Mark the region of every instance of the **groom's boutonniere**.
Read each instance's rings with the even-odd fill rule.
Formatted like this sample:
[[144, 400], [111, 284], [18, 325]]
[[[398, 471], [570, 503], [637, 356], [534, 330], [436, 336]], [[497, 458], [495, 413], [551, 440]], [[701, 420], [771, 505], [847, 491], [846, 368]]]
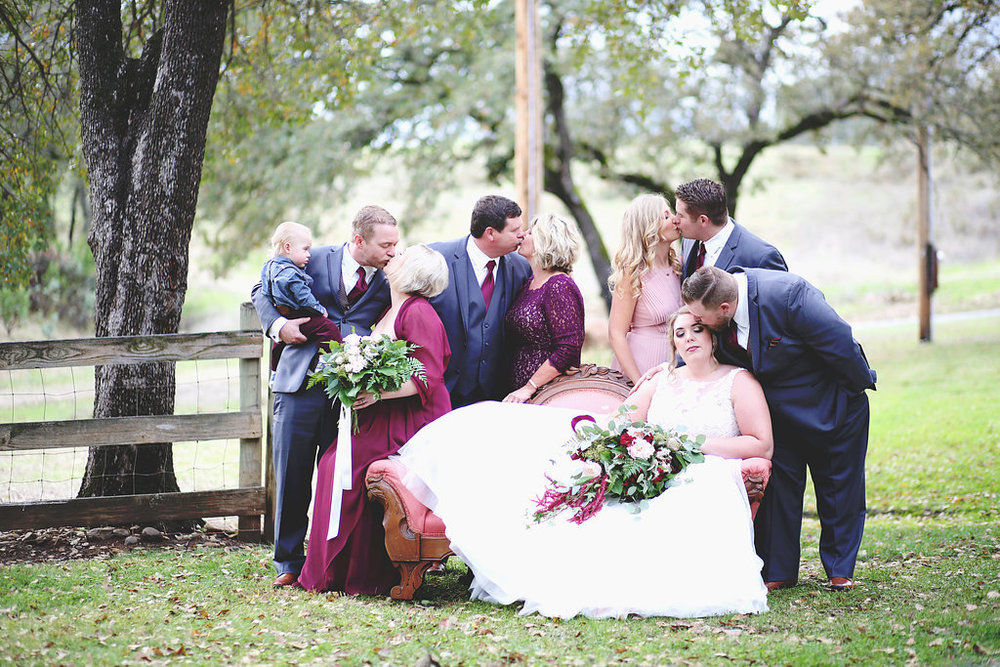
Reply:
[[768, 339], [767, 349], [770, 350], [777, 346], [781, 341], [781, 337], [774, 337]]

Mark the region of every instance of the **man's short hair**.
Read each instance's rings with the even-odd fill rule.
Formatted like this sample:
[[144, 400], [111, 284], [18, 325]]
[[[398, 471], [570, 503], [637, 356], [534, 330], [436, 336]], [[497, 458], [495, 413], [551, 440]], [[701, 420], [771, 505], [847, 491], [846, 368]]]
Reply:
[[725, 189], [720, 183], [704, 178], [700, 178], [681, 185], [676, 188], [675, 195], [676, 199], [684, 202], [694, 215], [706, 215], [718, 228], [725, 225], [729, 217]]
[[371, 239], [376, 225], [385, 225], [398, 226], [397, 220], [385, 209], [376, 205], [367, 205], [360, 209], [356, 215], [352, 223], [352, 235], [359, 235], [366, 241]]
[[472, 212], [470, 228], [471, 235], [475, 238], [481, 238], [489, 226], [501, 232], [506, 226], [508, 219], [522, 216], [522, 211], [517, 203], [505, 197], [497, 195], [487, 195], [477, 201]]
[[686, 304], [700, 302], [705, 308], [712, 309], [718, 308], [721, 303], [735, 303], [738, 296], [737, 284], [732, 275], [714, 266], [703, 266], [685, 280], [682, 286], [681, 293], [682, 298]]

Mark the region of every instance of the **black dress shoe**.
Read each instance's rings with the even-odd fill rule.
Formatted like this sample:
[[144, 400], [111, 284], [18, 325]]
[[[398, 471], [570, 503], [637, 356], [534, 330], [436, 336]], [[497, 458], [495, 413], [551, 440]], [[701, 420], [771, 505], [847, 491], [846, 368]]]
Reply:
[[286, 587], [294, 587], [298, 585], [297, 575], [287, 572], [277, 576], [273, 583], [273, 587], [277, 588]]

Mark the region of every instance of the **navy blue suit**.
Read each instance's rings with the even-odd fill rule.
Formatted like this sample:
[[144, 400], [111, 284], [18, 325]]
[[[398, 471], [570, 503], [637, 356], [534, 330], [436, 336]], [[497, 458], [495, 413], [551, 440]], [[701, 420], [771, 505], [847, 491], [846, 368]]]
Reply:
[[[304, 390], [306, 368], [302, 368], [300, 377], [283, 391], [275, 390], [273, 406], [272, 449], [275, 479], [274, 561], [277, 572], [299, 574], [305, 558], [304, 541], [308, 524], [308, 509], [312, 494], [312, 477], [317, 461], [335, 437], [337, 420], [329, 400], [319, 386]], [[313, 279], [312, 291], [345, 336], [351, 333], [369, 335], [373, 324], [389, 306], [389, 289], [384, 273], [380, 270], [374, 273], [368, 289], [352, 306], [347, 306], [346, 295], [353, 285], [342, 286], [342, 262], [345, 246], [313, 247], [306, 271]], [[252, 299], [266, 333], [280, 315], [257, 285], [252, 292]], [[284, 360], [291, 347], [281, 356]]]
[[495, 288], [488, 312], [467, 250], [468, 236], [450, 241], [429, 244], [446, 258], [449, 269], [449, 285], [442, 293], [430, 301], [444, 324], [452, 355], [445, 372], [444, 379], [455, 408], [482, 400], [499, 400], [506, 395], [509, 358], [504, 341], [504, 317], [520, 289], [531, 277], [531, 269], [527, 261], [515, 252], [499, 258], [495, 272]]
[[775, 435], [771, 478], [755, 521], [755, 540], [758, 553], [764, 561], [764, 581], [797, 580], [800, 554], [800, 535], [806, 465], [810, 469], [817, 495], [817, 508], [821, 524], [820, 556], [828, 577], [852, 577], [865, 521], [864, 466], [868, 440], [869, 408], [865, 389], [874, 389], [876, 378], [848, 324], [828, 304], [820, 291], [801, 277], [781, 271], [735, 267], [732, 272], [745, 272], [748, 281], [749, 361], [733, 356], [720, 344], [719, 359], [749, 368], [762, 385], [770, 410]]
[[[719, 269], [727, 271], [736, 266], [762, 268], [787, 271], [787, 265], [782, 255], [776, 248], [733, 221], [734, 228], [714, 264]], [[692, 252], [696, 242], [691, 239], [683, 239], [682, 244], [683, 266], [682, 281], [693, 273], [693, 261]]]

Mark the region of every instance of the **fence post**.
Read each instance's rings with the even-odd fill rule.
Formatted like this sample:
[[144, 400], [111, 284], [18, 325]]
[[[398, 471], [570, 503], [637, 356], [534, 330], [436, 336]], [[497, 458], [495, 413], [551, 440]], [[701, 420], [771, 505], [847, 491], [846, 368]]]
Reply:
[[[261, 361], [259, 357], [239, 360], [240, 379], [240, 410], [244, 412], [261, 412]], [[255, 487], [261, 485], [262, 449], [262, 438], [240, 438], [240, 454], [239, 487]], [[262, 536], [260, 515], [238, 517], [239, 539], [259, 541]], [[240, 329], [260, 331], [260, 322], [256, 312], [250, 302], [241, 303], [240, 316]], [[270, 514], [270, 504], [265, 511]]]

